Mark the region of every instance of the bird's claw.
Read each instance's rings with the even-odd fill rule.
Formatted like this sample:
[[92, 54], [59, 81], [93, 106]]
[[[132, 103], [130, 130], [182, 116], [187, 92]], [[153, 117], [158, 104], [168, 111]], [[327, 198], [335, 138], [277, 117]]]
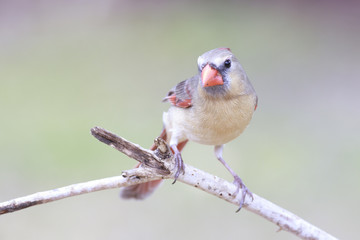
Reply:
[[235, 175], [237, 176], [234, 176], [234, 183], [237, 187], [237, 188], [234, 195], [235, 197], [239, 192], [241, 187], [242, 193], [242, 197], [241, 197], [238, 210], [235, 212], [239, 212], [244, 204], [245, 203], [245, 199], [248, 194], [249, 198], [250, 196], [253, 202], [254, 199], [253, 194], [251, 192], [245, 185], [239, 176]]
[[177, 180], [177, 179], [181, 173], [184, 174], [185, 172], [183, 159], [182, 161], [181, 153], [180, 152], [176, 152], [175, 154], [174, 152], [175, 165], [174, 169], [176, 169], [175, 177], [174, 177], [175, 179], [173, 183], [171, 184], [174, 184]]

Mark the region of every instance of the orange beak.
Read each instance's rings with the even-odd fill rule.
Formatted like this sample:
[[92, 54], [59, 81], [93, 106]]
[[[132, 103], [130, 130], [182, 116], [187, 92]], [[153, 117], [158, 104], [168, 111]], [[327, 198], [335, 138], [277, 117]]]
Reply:
[[209, 87], [219, 85], [223, 85], [224, 83], [221, 75], [217, 70], [213, 68], [208, 64], [203, 68], [201, 75], [201, 78], [203, 87]]

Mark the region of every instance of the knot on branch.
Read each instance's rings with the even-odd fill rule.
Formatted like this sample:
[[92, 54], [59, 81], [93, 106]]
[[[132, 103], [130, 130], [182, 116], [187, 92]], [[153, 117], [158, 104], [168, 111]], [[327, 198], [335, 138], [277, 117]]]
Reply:
[[154, 153], [156, 156], [164, 161], [166, 161], [172, 158], [173, 156], [173, 155], [170, 149], [168, 144], [167, 144], [165, 140], [159, 137], [154, 140], [154, 145], [155, 143], [156, 148], [154, 151]]

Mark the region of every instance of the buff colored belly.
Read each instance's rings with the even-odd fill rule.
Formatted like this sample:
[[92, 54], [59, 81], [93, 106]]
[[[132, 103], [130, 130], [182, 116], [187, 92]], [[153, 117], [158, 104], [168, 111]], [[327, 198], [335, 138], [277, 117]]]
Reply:
[[195, 142], [208, 145], [221, 145], [226, 143], [234, 139], [240, 135], [244, 130], [250, 121], [252, 113], [250, 114], [244, 114], [244, 112], [239, 109], [233, 109], [233, 111], [216, 111], [216, 107], [215, 110], [209, 112], [204, 114], [196, 120], [190, 124], [186, 126], [186, 134], [189, 139]]
[[195, 106], [187, 109], [171, 107], [168, 112], [164, 114], [164, 123], [168, 133], [172, 139], [174, 137], [174, 143], [182, 141], [186, 139], [203, 144], [210, 145], [222, 145], [234, 139], [240, 135], [249, 123], [253, 114], [254, 104], [253, 100], [246, 98], [233, 100], [225, 103], [221, 101], [208, 102], [207, 104], [203, 104], [200, 109]]

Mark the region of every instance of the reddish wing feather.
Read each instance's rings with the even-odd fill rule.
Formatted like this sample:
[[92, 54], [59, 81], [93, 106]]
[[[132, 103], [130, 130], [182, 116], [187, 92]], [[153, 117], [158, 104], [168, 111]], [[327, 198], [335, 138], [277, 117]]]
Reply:
[[175, 94], [167, 97], [169, 102], [173, 105], [178, 107], [185, 108], [191, 107], [192, 103], [191, 105], [191, 99], [184, 99], [184, 100], [177, 98]]
[[168, 101], [173, 105], [177, 107], [184, 108], [188, 108], [192, 106], [192, 97], [188, 84], [188, 80], [185, 80], [176, 85], [173, 89], [170, 90], [167, 96], [168, 97], [165, 97], [163, 101]]

